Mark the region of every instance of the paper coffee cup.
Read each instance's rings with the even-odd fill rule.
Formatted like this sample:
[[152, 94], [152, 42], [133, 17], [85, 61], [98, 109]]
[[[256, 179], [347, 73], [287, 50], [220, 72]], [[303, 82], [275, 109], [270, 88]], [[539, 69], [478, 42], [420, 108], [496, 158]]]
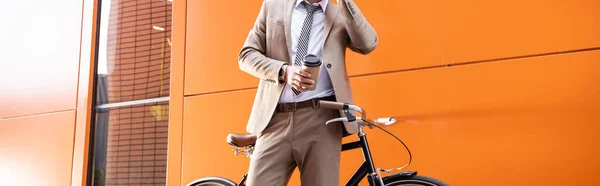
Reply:
[[312, 54], [309, 54], [305, 56], [302, 67], [303, 70], [309, 72], [311, 75], [310, 79], [314, 80], [315, 82], [314, 86], [311, 88], [307, 88], [307, 90], [312, 90], [316, 89], [317, 83], [318, 78], [320, 70], [320, 65], [321, 67], [322, 63], [321, 59], [316, 56]]

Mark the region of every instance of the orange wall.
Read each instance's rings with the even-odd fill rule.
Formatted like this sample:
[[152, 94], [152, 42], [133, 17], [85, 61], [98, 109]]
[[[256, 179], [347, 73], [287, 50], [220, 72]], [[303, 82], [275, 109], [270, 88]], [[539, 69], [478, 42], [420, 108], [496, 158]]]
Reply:
[[[0, 116], [5, 117], [25, 116], [35, 114], [74, 109], [76, 101], [79, 58], [79, 52], [82, 6], [82, 0], [70, 0], [64, 4], [51, 1], [38, 0], [33, 2], [17, 1], [9, 1], [7, 5], [3, 5], [0, 15], [7, 25], [2, 27], [12, 29], [2, 29], [3, 41], [0, 47], [2, 54], [0, 58], [0, 83], [1, 87], [0, 96]], [[32, 7], [30, 2], [37, 5]]]
[[0, 121], [0, 140], [2, 143], [0, 154], [0, 185], [43, 185], [62, 186], [70, 184], [73, 141], [73, 135], [75, 110], [56, 112], [56, 113], [24, 117], [4, 120]]
[[[0, 185], [43, 185], [60, 186], [71, 185], [73, 175], [79, 179], [74, 185], [81, 185], [85, 156], [84, 148], [87, 144], [85, 137], [89, 121], [90, 65], [91, 42], [94, 0], [44, 1], [5, 1], [0, 8], [0, 15], [3, 19], [2, 40], [0, 59]], [[81, 135], [76, 138], [76, 129]], [[87, 16], [82, 22], [82, 14]], [[82, 28], [86, 31], [82, 38]], [[73, 169], [73, 165], [81, 167]]]
[[[414, 162], [408, 169], [441, 179], [453, 185], [578, 185], [591, 185], [600, 180], [596, 178], [600, 152], [596, 143], [600, 138], [594, 134], [600, 121], [600, 75], [596, 72], [600, 67], [600, 15], [600, 3], [591, 0], [529, 1], [514, 0], [498, 2], [467, 1], [437, 2], [419, 1], [355, 0], [378, 32], [381, 43], [376, 51], [366, 57], [348, 53], [347, 65], [351, 75], [350, 79], [357, 104], [367, 109], [372, 117], [397, 116], [401, 121], [388, 129], [404, 139], [414, 153]], [[258, 80], [240, 71], [237, 65], [237, 54], [259, 10], [261, 0], [233, 2], [226, 1], [175, 1], [174, 34], [173, 51], [186, 58], [174, 54], [173, 64], [169, 156], [169, 185], [184, 185], [199, 177], [217, 175], [238, 181], [247, 168], [248, 160], [241, 156], [234, 156], [225, 142], [226, 133], [243, 132], [250, 111]], [[401, 166], [407, 157], [401, 146], [390, 137], [377, 130], [367, 130], [377, 167], [388, 168]], [[342, 153], [342, 184], [359, 164], [362, 159], [359, 151]], [[289, 185], [299, 185], [297, 173]], [[355, 140], [354, 136], [344, 140]]]

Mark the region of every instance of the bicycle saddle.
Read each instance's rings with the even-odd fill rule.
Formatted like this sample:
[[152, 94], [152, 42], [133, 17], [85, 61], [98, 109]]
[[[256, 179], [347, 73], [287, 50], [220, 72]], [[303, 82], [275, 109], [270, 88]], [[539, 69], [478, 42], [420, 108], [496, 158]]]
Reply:
[[228, 134], [227, 139], [227, 143], [234, 146], [240, 147], [253, 146], [255, 143], [257, 138], [256, 135], [252, 134]]

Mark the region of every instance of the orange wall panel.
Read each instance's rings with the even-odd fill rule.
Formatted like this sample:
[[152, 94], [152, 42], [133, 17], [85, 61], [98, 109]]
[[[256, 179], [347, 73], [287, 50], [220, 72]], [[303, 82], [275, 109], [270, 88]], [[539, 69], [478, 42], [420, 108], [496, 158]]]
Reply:
[[3, 35], [0, 58], [0, 117], [21, 116], [36, 113], [40, 113], [61, 110], [75, 109], [77, 89], [82, 8], [82, 0], [70, 0], [62, 2], [37, 0], [35, 1], [5, 1], [0, 8], [0, 15], [3, 19], [2, 34]]
[[[596, 168], [600, 163], [597, 158], [600, 154], [599, 146], [596, 142], [600, 139], [595, 133], [599, 130], [600, 114], [600, 75], [596, 72], [600, 67], [600, 50], [584, 52], [452, 67], [352, 78], [351, 80], [357, 104], [366, 108], [371, 117], [395, 116], [401, 121], [388, 129], [406, 141], [413, 152], [414, 162], [408, 170], [416, 170], [423, 174], [439, 178], [453, 185], [525, 185], [593, 185], [600, 180], [595, 175], [600, 173]], [[369, 130], [369, 136], [377, 166], [387, 168], [401, 166], [408, 158], [401, 145], [382, 132]], [[353, 158], [360, 159], [359, 152], [344, 157], [343, 162]]]
[[71, 184], [71, 171], [73, 147], [73, 138], [75, 111], [68, 111], [48, 114], [0, 120], [0, 185], [6, 186], [27, 185], [67, 186]]
[[365, 1], [360, 0], [356, 2], [380, 35], [380, 43], [377, 50], [366, 56], [350, 53], [348, 62], [349, 74], [353, 75], [464, 62], [534, 54], [587, 48], [600, 47], [600, 23], [600, 18], [597, 14], [600, 10], [600, 2], [592, 0], [566, 0], [548, 1], [542, 0], [522, 1], [518, 0], [498, 1], [479, 1], [469, 0], [447, 1], [391, 1], [387, 0]]
[[197, 94], [217, 91], [228, 90], [252, 87], [256, 87], [258, 80], [240, 70], [238, 66], [237, 59], [238, 54], [259, 12], [262, 1], [237, 1], [233, 3], [229, 1], [187, 1], [187, 8], [186, 62], [185, 67], [185, 95]]
[[[600, 2], [591, 0], [529, 1], [514, 0], [498, 2], [464, 0], [458, 1], [391, 1], [385, 0], [369, 1], [357, 0], [358, 5], [379, 34], [380, 42], [377, 50], [366, 57], [349, 52], [348, 67], [349, 75], [355, 75], [448, 64], [535, 54], [600, 47], [600, 16], [595, 15], [600, 11]], [[245, 1], [233, 3], [226, 1], [189, 1], [187, 8], [187, 37], [185, 82], [187, 95], [252, 87], [256, 87], [256, 79], [240, 71], [237, 65], [237, 55], [255, 20], [260, 8], [261, 1]]]
[[184, 100], [184, 111], [183, 128], [182, 185], [187, 184], [194, 180], [203, 176], [224, 176], [234, 180], [239, 179], [247, 170], [249, 159], [244, 156], [235, 156], [226, 142], [226, 137], [228, 133], [245, 133], [245, 127], [249, 116], [253, 98], [256, 91], [253, 90], [240, 91], [216, 94], [187, 97]]

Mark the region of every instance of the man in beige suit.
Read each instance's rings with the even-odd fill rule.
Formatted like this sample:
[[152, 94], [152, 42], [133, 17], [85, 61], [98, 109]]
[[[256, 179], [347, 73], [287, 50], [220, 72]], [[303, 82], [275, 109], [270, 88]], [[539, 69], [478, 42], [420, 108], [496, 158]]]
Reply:
[[[252, 156], [248, 176], [248, 186], [277, 186], [286, 185], [295, 167], [300, 169], [302, 186], [334, 186], [339, 184], [339, 166], [342, 136], [344, 129], [347, 135], [359, 131], [356, 123], [333, 124], [325, 125], [325, 121], [344, 115], [339, 111], [321, 109], [315, 104], [317, 100], [335, 100], [340, 102], [353, 103], [345, 61], [346, 47], [357, 53], [367, 54], [374, 50], [379, 42], [375, 31], [352, 0], [338, 0], [337, 5], [328, 0], [264, 0], [259, 14], [254, 26], [250, 31], [245, 43], [239, 54], [239, 65], [242, 70], [260, 79], [253, 107], [247, 127], [247, 131], [258, 136], [254, 152]], [[311, 74], [301, 68], [304, 57], [311, 54], [322, 59], [318, 80], [311, 78]]]

